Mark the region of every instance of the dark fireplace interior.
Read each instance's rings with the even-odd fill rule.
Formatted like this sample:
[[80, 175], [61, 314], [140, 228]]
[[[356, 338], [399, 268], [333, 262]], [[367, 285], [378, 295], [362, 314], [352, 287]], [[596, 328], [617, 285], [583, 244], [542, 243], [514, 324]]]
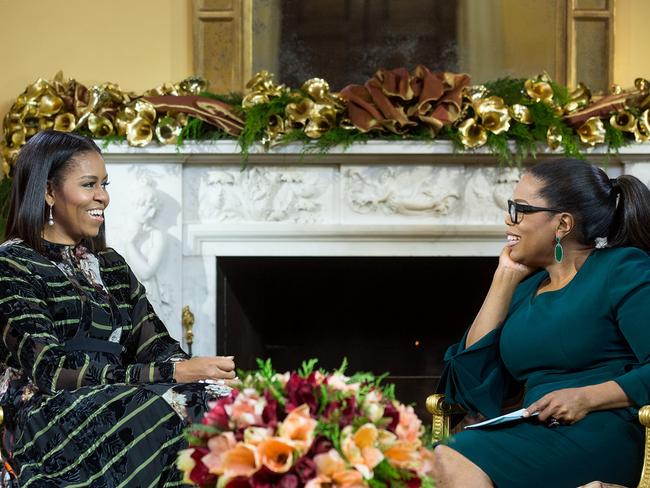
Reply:
[[413, 403], [422, 419], [428, 419], [423, 400], [435, 390], [442, 368], [445, 349], [459, 340], [479, 309], [497, 264], [496, 257], [217, 257], [217, 350], [219, 354], [235, 355], [238, 366], [243, 369], [255, 369], [255, 358], [271, 358], [275, 369], [281, 372], [298, 368], [304, 359], [318, 358], [320, 366], [327, 369], [337, 368], [345, 357], [349, 360], [348, 373], [359, 371], [390, 374], [388, 381], [395, 383], [398, 398], [405, 403]]

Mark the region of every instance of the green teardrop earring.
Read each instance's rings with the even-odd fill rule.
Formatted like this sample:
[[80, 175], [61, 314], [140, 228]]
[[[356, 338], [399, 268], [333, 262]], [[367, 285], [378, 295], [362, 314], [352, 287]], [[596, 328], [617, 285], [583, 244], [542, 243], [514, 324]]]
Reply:
[[560, 241], [560, 237], [555, 236], [555, 245], [554, 250], [555, 258], [556, 262], [560, 263], [562, 261], [563, 257], [563, 249]]

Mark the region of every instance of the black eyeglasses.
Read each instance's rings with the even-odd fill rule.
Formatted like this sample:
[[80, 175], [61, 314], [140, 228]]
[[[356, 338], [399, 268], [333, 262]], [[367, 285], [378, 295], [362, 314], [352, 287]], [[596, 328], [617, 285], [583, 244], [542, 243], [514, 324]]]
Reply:
[[557, 209], [547, 208], [528, 205], [515, 202], [511, 200], [508, 200], [508, 212], [511, 220], [514, 225], [518, 223], [522, 220], [519, 218], [520, 214], [526, 214], [544, 211], [556, 213], [562, 213], [562, 211]]

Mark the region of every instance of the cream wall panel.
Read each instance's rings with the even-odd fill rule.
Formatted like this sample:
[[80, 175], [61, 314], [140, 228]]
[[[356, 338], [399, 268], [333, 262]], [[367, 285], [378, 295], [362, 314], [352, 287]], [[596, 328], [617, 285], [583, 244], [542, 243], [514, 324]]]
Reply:
[[167, 81], [178, 81], [193, 73], [192, 58], [192, 0], [69, 0], [62, 1], [42, 0], [0, 0], [0, 30], [3, 47], [0, 51], [0, 115], [6, 113], [15, 99], [25, 87], [39, 77], [51, 78], [59, 70], [87, 85], [107, 81], [117, 82], [123, 89], [139, 91], [154, 87]]

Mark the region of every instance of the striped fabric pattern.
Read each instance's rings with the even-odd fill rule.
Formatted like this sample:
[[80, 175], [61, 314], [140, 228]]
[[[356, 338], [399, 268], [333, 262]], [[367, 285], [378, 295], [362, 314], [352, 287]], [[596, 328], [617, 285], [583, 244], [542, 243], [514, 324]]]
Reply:
[[[4, 452], [3, 457], [10, 460], [19, 477], [20, 487], [162, 487], [181, 486], [181, 476], [174, 466], [177, 452], [186, 446], [182, 432], [187, 422], [199, 420], [214, 395], [202, 384], [176, 384], [173, 380], [173, 361], [187, 358], [177, 341], [171, 338], [146, 297], [146, 292], [121, 256], [111, 249], [96, 254], [103, 287], [90, 282], [80, 269], [78, 248], [46, 243], [46, 254], [42, 255], [19, 241], [0, 246], [0, 359], [3, 367], [19, 371], [20, 380], [13, 380], [0, 401], [10, 417], [5, 434], [5, 445], [13, 452]], [[168, 399], [171, 390], [183, 399], [183, 408], [171, 405]], [[119, 343], [108, 341], [119, 336]]]

